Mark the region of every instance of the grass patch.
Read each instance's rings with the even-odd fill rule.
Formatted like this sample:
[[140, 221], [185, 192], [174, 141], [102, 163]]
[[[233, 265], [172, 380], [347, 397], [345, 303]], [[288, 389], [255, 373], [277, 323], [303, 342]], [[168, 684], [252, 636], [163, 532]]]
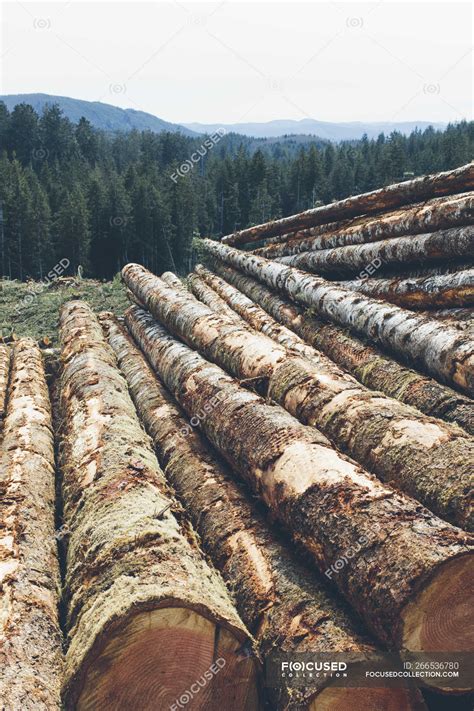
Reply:
[[24, 282], [5, 280], [0, 280], [0, 337], [7, 337], [13, 334], [18, 337], [29, 336], [37, 340], [47, 337], [53, 346], [58, 346], [58, 328], [59, 310], [64, 303], [71, 300], [86, 300], [95, 312], [107, 310], [120, 316], [129, 305], [124, 286], [118, 276], [111, 282], [102, 282], [94, 280], [69, 277], [55, 281], [49, 286], [43, 286], [38, 282]]

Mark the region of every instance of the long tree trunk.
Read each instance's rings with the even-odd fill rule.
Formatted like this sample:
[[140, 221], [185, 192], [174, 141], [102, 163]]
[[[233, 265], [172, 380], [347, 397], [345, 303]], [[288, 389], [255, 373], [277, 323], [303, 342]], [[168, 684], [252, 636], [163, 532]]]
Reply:
[[4, 417], [5, 417], [7, 401], [7, 393], [9, 381], [11, 354], [9, 346], [0, 344], [0, 433], [1, 433]]
[[162, 274], [161, 277], [163, 281], [173, 288], [186, 290], [186, 287], [178, 276], [172, 272], [168, 271]]
[[199, 300], [214, 311], [229, 318], [239, 324], [240, 320], [235, 312], [213, 289], [208, 287], [206, 283], [195, 274], [190, 274], [188, 277], [188, 282], [192, 294]]
[[209, 240], [203, 240], [204, 245], [210, 254], [256, 278], [272, 288], [288, 296], [293, 300], [313, 308], [321, 315], [331, 321], [369, 338], [398, 356], [440, 380], [456, 386], [469, 394], [474, 394], [474, 341], [456, 330], [438, 322], [393, 305], [372, 299], [291, 267], [236, 250]]
[[[61, 404], [63, 423], [61, 450], [65, 526], [69, 535], [65, 589], [69, 646], [66, 659], [65, 696], [71, 709], [151, 709], [170, 707], [183, 695], [188, 701], [199, 693], [196, 707], [210, 709], [254, 709], [256, 705], [254, 659], [239, 663], [236, 653], [242, 643], [250, 644], [250, 638], [232, 604], [222, 579], [205, 561], [191, 528], [183, 519], [179, 505], [170, 492], [147, 437], [141, 427], [125, 381], [117, 369], [116, 360], [90, 307], [78, 301], [64, 305], [60, 317], [63, 369], [61, 377]], [[200, 678], [205, 680], [202, 688], [196, 684]]]
[[362, 279], [342, 282], [343, 287], [408, 308], [415, 309], [422, 309], [436, 307], [461, 307], [474, 305], [474, 269], [457, 272], [453, 274], [439, 275], [421, 278], [403, 279], [398, 278], [388, 279]]
[[431, 260], [448, 259], [456, 256], [467, 257], [474, 257], [474, 226], [454, 228], [438, 232], [412, 236], [407, 236], [370, 243], [302, 253], [294, 256], [277, 258], [279, 262], [315, 273], [342, 274], [360, 272], [359, 278], [371, 276], [381, 265], [410, 264], [417, 261], [425, 263]]
[[474, 190], [474, 165], [471, 163], [450, 171], [417, 178], [413, 180], [391, 185], [380, 189], [345, 199], [295, 215], [245, 229], [227, 236], [222, 239], [225, 244], [235, 245], [258, 241], [270, 237], [296, 231], [305, 228], [365, 214], [371, 214], [431, 198]]
[[33, 339], [24, 338], [13, 345], [11, 381], [0, 463], [0, 689], [1, 708], [13, 711], [61, 711], [60, 691], [63, 666], [62, 643], [59, 621], [60, 582], [55, 522], [55, 466], [50, 402], [41, 352]]
[[351, 224], [341, 229], [329, 230], [329, 224], [323, 232], [322, 227], [314, 228], [292, 235], [287, 235], [287, 243], [270, 245], [254, 252], [260, 256], [271, 259], [292, 255], [307, 251], [332, 248], [377, 241], [384, 239], [431, 232], [474, 223], [474, 192], [447, 198], [437, 198], [376, 217], [367, 217], [356, 220], [356, 224]]
[[228, 266], [217, 264], [214, 268], [219, 275], [241, 291], [264, 309], [279, 322], [295, 332], [306, 342], [324, 353], [342, 368], [356, 377], [361, 383], [374, 390], [381, 390], [386, 394], [416, 408], [426, 414], [456, 423], [474, 435], [474, 404], [471, 399], [434, 380], [400, 364], [372, 345], [349, 334], [343, 328], [320, 320], [310, 315], [302, 308], [281, 297], [251, 277], [247, 276]]
[[[304, 423], [315, 426], [345, 451], [383, 480], [392, 482], [428, 506], [439, 515], [468, 530], [474, 529], [471, 505], [466, 490], [471, 464], [474, 457], [474, 441], [457, 427], [426, 416], [399, 402], [367, 389], [340, 369], [327, 357], [306, 344], [294, 333], [280, 324], [242, 293], [202, 267], [197, 271], [253, 328], [264, 333], [289, 349], [289, 354], [300, 355], [305, 359], [288, 358], [276, 367], [269, 381], [268, 395]], [[220, 344], [223, 351], [226, 346], [223, 339]]]
[[[144, 311], [132, 306], [124, 315], [127, 326], [168, 388], [190, 416], [204, 412], [199, 421], [200, 427], [225, 459], [237, 470], [271, 510], [272, 514], [288, 528], [296, 540], [303, 544], [321, 571], [326, 574], [379, 638], [392, 646], [411, 650], [464, 649], [469, 645], [466, 627], [470, 613], [466, 601], [468, 576], [473, 575], [471, 551], [467, 544], [471, 537], [439, 519], [412, 499], [381, 483], [347, 458], [338, 454], [321, 434], [301, 424], [279, 406], [268, 404], [256, 394], [245, 389], [223, 371], [174, 339]], [[443, 619], [443, 636], [439, 635], [439, 624]]]
[[[240, 615], [256, 637], [263, 658], [271, 657], [274, 651], [318, 653], [346, 653], [354, 658], [366, 659], [377, 655], [374, 645], [355, 628], [342, 603], [334, 600], [318, 577], [298, 563], [288, 549], [271, 530], [226, 469], [209, 450], [198, 430], [190, 424], [182, 410], [174, 402], [129, 336], [112, 315], [104, 313], [100, 319], [126, 379], [138, 411], [152, 439], [165, 475], [180, 497], [208, 552], [233, 592]], [[318, 708], [322, 703], [327, 710], [340, 711], [348, 690], [330, 687], [330, 679], [319, 678], [307, 688], [295, 689], [283, 680], [280, 686], [268, 688], [272, 710], [288, 710], [290, 702], [306, 709]], [[396, 711], [411, 707], [411, 696], [402, 690], [376, 689], [351, 689], [351, 707], [357, 711], [377, 711], [382, 706]]]

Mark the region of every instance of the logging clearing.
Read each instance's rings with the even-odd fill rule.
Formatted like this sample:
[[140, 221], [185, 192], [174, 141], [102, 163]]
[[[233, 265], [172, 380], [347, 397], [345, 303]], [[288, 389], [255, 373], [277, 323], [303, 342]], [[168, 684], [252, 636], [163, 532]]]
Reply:
[[[372, 642], [358, 630], [342, 605], [332, 599], [325, 586], [314, 574], [294, 560], [291, 553], [271, 530], [226, 469], [211, 452], [196, 428], [190, 427], [188, 419], [171, 398], [125, 330], [112, 315], [102, 314], [101, 321], [127, 381], [134, 401], [152, 439], [164, 472], [186, 508], [207, 550], [233, 591], [239, 613], [256, 637], [264, 660], [278, 646], [288, 652], [323, 652], [346, 653], [364, 660], [376, 656], [377, 651]], [[337, 711], [346, 697], [347, 689], [331, 687], [330, 680], [321, 678], [306, 688], [294, 690], [283, 679], [280, 687], [269, 689], [270, 700], [275, 711], [287, 709], [290, 702], [302, 705], [310, 711], [322, 708]], [[351, 706], [356, 710], [387, 708], [397, 710], [411, 708], [412, 694], [402, 690], [376, 689], [352, 689]]]
[[[343, 711], [424, 711], [420, 686], [430, 711], [452, 711], [453, 696], [474, 690], [465, 669], [458, 684], [437, 673], [393, 683], [371, 678], [371, 670], [409, 660], [431, 661], [472, 651], [474, 564], [472, 464], [474, 460], [474, 271], [471, 254], [474, 231], [474, 164], [440, 174], [410, 180], [227, 235], [222, 242], [194, 238], [188, 276], [165, 271], [160, 277], [139, 264], [128, 263], [111, 285], [74, 278], [38, 295], [32, 310], [24, 304], [14, 330], [10, 317], [0, 347], [0, 691], [1, 711], [179, 711]], [[317, 664], [328, 659], [347, 663], [347, 683], [326, 673], [294, 676], [294, 662], [309, 658]], [[266, 246], [251, 252], [227, 245], [258, 242]], [[7, 285], [2, 294], [16, 303], [21, 289]], [[55, 347], [58, 310], [60, 350]]]
[[[301, 424], [279, 406], [267, 404], [260, 396], [242, 387], [221, 369], [174, 339], [145, 312], [132, 306], [125, 315], [127, 326], [166, 386], [190, 416], [199, 412], [207, 412], [199, 423], [207, 437], [235, 471], [239, 472], [253, 490], [305, 548], [321, 571], [326, 572], [358, 540], [362, 554], [349, 560], [331, 580], [380, 640], [396, 647], [411, 649], [467, 648], [469, 641], [462, 638], [463, 622], [469, 614], [464, 597], [469, 576], [473, 574], [469, 536], [434, 516], [412, 499], [381, 483], [345, 456], [338, 454], [322, 434]], [[441, 618], [445, 624], [441, 640], [437, 631]], [[218, 400], [213, 408], [203, 409], [213, 398]]]
[[55, 530], [55, 469], [50, 401], [46, 382], [42, 354], [33, 339], [20, 339], [13, 346], [10, 384], [0, 463], [0, 694], [2, 708], [14, 711], [61, 711], [60, 689], [63, 663], [61, 634], [59, 624], [60, 579]]
[[70, 706], [77, 709], [122, 708], [156, 709], [157, 698], [163, 707], [169, 706], [219, 659], [223, 665], [201, 692], [201, 701], [208, 709], [255, 709], [256, 702], [255, 660], [238, 661], [238, 648], [252, 641], [238, 616], [219, 575], [207, 565], [189, 525], [185, 521], [159, 467], [149, 440], [141, 427], [124, 379], [117, 368], [114, 353], [107, 345], [96, 317], [85, 303], [71, 302], [61, 311], [61, 334], [63, 369], [61, 376], [61, 412], [63, 420], [61, 447], [62, 492], [64, 503], [64, 524], [69, 532], [66, 566], [65, 593], [69, 647], [66, 654], [65, 697]]

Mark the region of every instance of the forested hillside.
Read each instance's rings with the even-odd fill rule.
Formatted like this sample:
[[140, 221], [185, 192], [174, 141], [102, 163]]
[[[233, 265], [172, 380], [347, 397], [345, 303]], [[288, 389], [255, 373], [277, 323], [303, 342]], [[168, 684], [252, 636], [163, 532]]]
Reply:
[[131, 132], [112, 135], [97, 131], [85, 118], [73, 125], [56, 106], [47, 107], [40, 117], [30, 105], [19, 105], [10, 113], [0, 101], [0, 197], [3, 216], [0, 232], [0, 275], [18, 279], [43, 278], [60, 259], [69, 259], [71, 271], [81, 265], [86, 275], [109, 279], [127, 262], [136, 261], [158, 273], [168, 269], [184, 273], [191, 269], [194, 237], [202, 236], [216, 237], [253, 224], [298, 212], [320, 203], [373, 189], [409, 176], [454, 168], [473, 159], [474, 123], [451, 125], [443, 132], [428, 129], [406, 137], [398, 134], [336, 145], [320, 141], [304, 142], [290, 138], [261, 142], [234, 134], [210, 138], [192, 138], [174, 133]]

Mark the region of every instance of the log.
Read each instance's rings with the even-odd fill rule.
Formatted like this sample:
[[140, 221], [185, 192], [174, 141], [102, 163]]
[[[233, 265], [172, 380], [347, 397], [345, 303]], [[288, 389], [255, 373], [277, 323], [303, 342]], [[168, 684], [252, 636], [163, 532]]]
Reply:
[[[100, 320], [128, 383], [132, 397], [149, 434], [152, 438], [163, 471], [184, 505], [206, 549], [234, 594], [239, 614], [257, 639], [263, 660], [269, 658], [274, 651], [348, 654], [361, 660], [373, 658], [378, 654], [373, 644], [352, 621], [342, 601], [335, 600], [319, 577], [299, 563], [280, 539], [270, 528], [228, 471], [211, 452], [197, 429], [190, 424], [183, 411], [174, 402], [128, 334], [111, 314], [102, 314]], [[271, 708], [280, 711], [288, 710], [290, 701], [303, 709], [317, 709], [322, 705], [329, 710], [339, 711], [346, 697], [347, 689], [331, 687], [329, 679], [319, 678], [306, 688], [296, 689], [282, 680], [281, 686], [267, 689]], [[412, 696], [406, 690], [374, 689], [351, 689], [351, 704], [354, 709], [378, 711], [382, 705], [394, 710], [411, 708]]]
[[60, 458], [63, 478], [64, 524], [69, 534], [66, 563], [65, 596], [69, 645], [67, 652], [64, 694], [69, 709], [144, 709], [173, 708], [181, 698], [185, 704], [198, 694], [193, 706], [215, 710], [223, 708], [253, 710], [257, 707], [254, 658], [239, 660], [238, 651], [243, 643], [251, 646], [251, 638], [237, 614], [220, 575], [209, 566], [197, 544], [195, 533], [183, 518], [156, 459], [149, 439], [140, 425], [124, 379], [118, 371], [115, 358], [91, 309], [84, 302], [74, 301], [64, 305], [60, 317], [63, 369], [61, 376], [61, 406], [63, 421]]
[[[294, 539], [303, 545], [321, 572], [325, 573], [381, 641], [395, 648], [409, 650], [461, 650], [469, 648], [467, 628], [472, 612], [467, 600], [468, 577], [473, 574], [471, 537], [433, 515], [416, 501], [380, 482], [346, 457], [337, 453], [322, 434], [301, 424], [279, 406], [269, 404], [255, 393], [243, 388], [229, 375], [174, 339], [145, 312], [130, 306], [125, 315], [126, 325], [167, 388], [190, 416], [200, 412], [206, 412], [199, 426], [219, 452], [265, 503], [275, 518], [287, 527]], [[444, 634], [439, 634], [440, 623]]]
[[227, 247], [210, 240], [204, 240], [203, 244], [210, 254], [266, 284], [297, 302], [314, 308], [318, 314], [337, 324], [366, 337], [417, 368], [448, 384], [456, 387], [470, 395], [474, 395], [474, 341], [456, 330], [429, 318], [423, 317], [394, 305], [379, 301], [330, 283], [323, 279], [296, 269]]
[[269, 245], [254, 252], [260, 256], [271, 259], [279, 257], [293, 255], [303, 252], [378, 241], [401, 236], [426, 233], [474, 223], [474, 192], [451, 197], [436, 198], [375, 217], [360, 218], [353, 223], [340, 229], [335, 229], [329, 226], [309, 229], [293, 235], [287, 235], [288, 241], [282, 244]]
[[[384, 481], [390, 482], [416, 498], [442, 517], [468, 530], [474, 530], [474, 520], [468, 485], [474, 453], [474, 440], [456, 426], [426, 416], [398, 401], [385, 397], [382, 393], [370, 391], [340, 369], [328, 358], [307, 344], [293, 332], [278, 323], [262, 309], [236, 289], [202, 267], [196, 270], [250, 325], [289, 349], [289, 353], [303, 358], [287, 358], [276, 366], [269, 380], [268, 395], [301, 421], [316, 427], [338, 446]], [[220, 353], [226, 350], [226, 340], [224, 336], [220, 340]], [[238, 377], [245, 377], [245, 373], [239, 370]], [[189, 325], [183, 322], [184, 334]]]
[[428, 309], [436, 307], [442, 307], [449, 308], [470, 306], [474, 305], [474, 269], [470, 269], [451, 274], [446, 274], [426, 277], [406, 279], [395, 278], [391, 279], [360, 279], [342, 282], [341, 285], [349, 289], [411, 309]]
[[216, 312], [226, 316], [233, 321], [240, 323], [241, 321], [234, 311], [213, 289], [208, 287], [204, 281], [197, 276], [197, 274], [188, 274], [188, 282], [191, 292], [197, 299]]
[[302, 229], [357, 216], [385, 211], [409, 204], [436, 197], [470, 191], [474, 189], [474, 164], [470, 163], [453, 170], [421, 177], [348, 198], [320, 207], [314, 208], [298, 214], [239, 231], [222, 238], [223, 244], [236, 245], [253, 242]]
[[370, 389], [383, 391], [387, 395], [414, 407], [424, 413], [451, 422], [455, 422], [471, 434], [474, 434], [474, 404], [471, 399], [434, 380], [400, 364], [369, 343], [347, 333], [343, 328], [316, 318], [308, 313], [302, 308], [281, 297], [254, 279], [222, 264], [216, 264], [214, 268], [219, 275], [257, 303], [279, 322], [295, 332], [306, 342], [324, 353], [342, 368], [350, 373]]
[[161, 276], [162, 280], [171, 287], [182, 290], [187, 291], [185, 284], [180, 280], [178, 276], [173, 273], [168, 271], [169, 272], [164, 272]]
[[10, 347], [0, 343], [0, 431], [1, 433], [2, 425], [6, 411], [8, 386], [9, 380], [10, 366], [11, 354]]
[[474, 257], [474, 226], [454, 228], [437, 232], [411, 236], [406, 236], [365, 244], [348, 246], [303, 253], [292, 256], [277, 258], [278, 262], [315, 273], [328, 274], [345, 274], [359, 272], [359, 278], [372, 276], [382, 265], [409, 265], [415, 262], [427, 262], [455, 257]]
[[62, 642], [58, 612], [60, 593], [60, 583], [57, 544], [55, 533], [55, 466], [50, 402], [41, 352], [33, 339], [25, 338], [15, 342], [12, 351], [11, 381], [0, 464], [0, 696], [2, 709], [14, 711], [58, 711], [62, 708], [60, 694], [63, 665]]

